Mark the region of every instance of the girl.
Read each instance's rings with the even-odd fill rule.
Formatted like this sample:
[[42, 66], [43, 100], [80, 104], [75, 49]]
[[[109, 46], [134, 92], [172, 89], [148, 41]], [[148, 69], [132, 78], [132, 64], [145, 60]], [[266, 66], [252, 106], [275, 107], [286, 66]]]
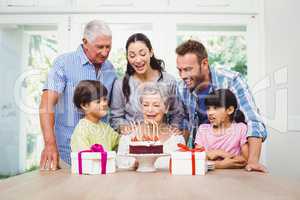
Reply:
[[127, 68], [124, 78], [115, 82], [113, 89], [111, 107], [111, 123], [112, 127], [118, 130], [120, 129], [120, 125], [128, 125], [130, 121], [135, 121], [144, 119], [138, 99], [139, 94], [138, 93], [140, 87], [141, 89], [145, 83], [158, 83], [163, 85], [167, 88], [167, 95], [174, 98], [170, 99], [169, 109], [168, 122], [174, 124], [178, 125], [183, 117], [183, 109], [176, 97], [176, 79], [164, 71], [164, 65], [163, 61], [156, 58], [154, 54], [150, 41], [143, 33], [136, 33], [129, 37], [126, 44]]
[[248, 155], [247, 134], [247, 126], [244, 121], [244, 116], [241, 111], [237, 109], [237, 101], [235, 96], [229, 89], [219, 89], [209, 94], [205, 99], [205, 104], [206, 106], [208, 119], [211, 124], [204, 124], [200, 125], [197, 132], [195, 141], [196, 147], [204, 147], [207, 151], [208, 160], [214, 160], [215, 162], [216, 168], [240, 168], [245, 167]]
[[[167, 90], [163, 85], [156, 83], [148, 83], [139, 91], [140, 95], [139, 100], [144, 120], [145, 123], [149, 122], [152, 124], [157, 124], [159, 129], [159, 138], [164, 147], [163, 148], [164, 153], [170, 153], [174, 151], [178, 150], [177, 144], [180, 143], [185, 144], [184, 138], [181, 133], [177, 128], [172, 125], [168, 125], [166, 119], [166, 113], [168, 112], [169, 104], [172, 98], [167, 94]], [[135, 130], [129, 129], [128, 130], [126, 126], [123, 131], [123, 135], [120, 140], [118, 155], [126, 155], [129, 151], [129, 144], [131, 135]], [[124, 168], [133, 167], [134, 162], [134, 158], [125, 158], [121, 156], [118, 161], [119, 168]], [[157, 160], [155, 164], [157, 168], [168, 168], [169, 158], [163, 157]], [[127, 133], [128, 135], [124, 135]]]
[[119, 138], [119, 134], [112, 129], [109, 125], [101, 121], [100, 122], [101, 118], [107, 115], [108, 108], [107, 95], [107, 89], [98, 81], [88, 80], [80, 81], [75, 90], [73, 100], [76, 107], [81, 110], [84, 114], [84, 118], [80, 120], [74, 130], [73, 134], [71, 138], [71, 148], [73, 152], [77, 152], [83, 150], [89, 149], [93, 144], [99, 144], [103, 145], [104, 149], [108, 151], [116, 150], [118, 144]]

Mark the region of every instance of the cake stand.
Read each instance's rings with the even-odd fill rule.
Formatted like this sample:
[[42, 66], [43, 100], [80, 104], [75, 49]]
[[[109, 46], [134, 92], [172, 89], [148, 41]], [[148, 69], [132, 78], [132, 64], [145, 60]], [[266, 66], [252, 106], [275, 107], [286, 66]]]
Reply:
[[154, 164], [157, 159], [158, 158], [164, 156], [169, 156], [169, 154], [164, 153], [162, 154], [127, 154], [127, 156], [131, 157], [135, 157], [138, 162], [138, 167], [136, 171], [141, 172], [152, 172], [156, 171]]

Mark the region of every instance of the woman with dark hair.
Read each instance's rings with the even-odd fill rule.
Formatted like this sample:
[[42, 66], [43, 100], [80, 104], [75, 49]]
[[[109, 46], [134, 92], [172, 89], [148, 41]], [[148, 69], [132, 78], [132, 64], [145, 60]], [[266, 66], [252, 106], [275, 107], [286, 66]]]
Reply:
[[125, 75], [122, 79], [116, 81], [113, 89], [111, 105], [111, 126], [123, 133], [120, 129], [120, 125], [127, 125], [131, 122], [135, 121], [135, 122], [143, 120], [143, 116], [138, 99], [140, 89], [147, 83], [155, 83], [164, 85], [168, 89], [167, 94], [170, 106], [168, 110], [167, 119], [168, 124], [178, 125], [183, 117], [183, 110], [179, 100], [176, 99], [176, 79], [164, 71], [164, 62], [161, 60], [155, 57], [151, 43], [147, 36], [141, 33], [136, 33], [129, 37], [126, 44], [127, 67]]

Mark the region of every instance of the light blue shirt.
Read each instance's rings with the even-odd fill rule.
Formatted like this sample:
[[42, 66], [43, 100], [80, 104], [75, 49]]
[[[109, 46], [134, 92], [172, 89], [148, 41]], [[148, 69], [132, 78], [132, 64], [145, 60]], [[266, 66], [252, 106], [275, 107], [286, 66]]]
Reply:
[[[98, 80], [108, 89], [108, 98], [110, 99], [112, 87], [115, 80], [117, 78], [115, 70], [112, 64], [106, 60], [102, 65], [100, 70], [96, 73], [94, 65], [89, 60], [85, 54], [81, 44], [75, 52], [67, 53], [60, 56], [54, 61], [53, 66], [49, 72], [48, 77], [44, 86], [43, 90], [50, 90], [58, 92], [60, 96], [57, 104], [55, 108], [55, 127], [56, 141], [61, 159], [69, 164], [71, 163], [70, 156], [70, 139], [74, 129], [78, 122], [83, 116], [76, 108], [73, 102], [74, 89], [81, 80]], [[107, 121], [107, 117], [105, 119], [101, 121]]]

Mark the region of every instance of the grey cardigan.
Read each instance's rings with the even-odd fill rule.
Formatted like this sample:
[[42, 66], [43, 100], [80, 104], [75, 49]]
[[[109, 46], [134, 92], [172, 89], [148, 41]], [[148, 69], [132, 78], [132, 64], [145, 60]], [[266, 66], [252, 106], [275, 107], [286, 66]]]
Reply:
[[[123, 78], [116, 80], [114, 84], [112, 93], [111, 104], [110, 123], [113, 128], [116, 129], [122, 124], [129, 124], [130, 121], [138, 121], [143, 120], [143, 116], [139, 100], [139, 87], [147, 83], [141, 83], [136, 80], [131, 76], [129, 79], [130, 94], [128, 103], [126, 102], [125, 97], [122, 90], [123, 82]], [[162, 72], [162, 76], [158, 77], [155, 81], [159, 84], [165, 84], [169, 98], [168, 120], [168, 123], [176, 125], [179, 125], [184, 117], [184, 112], [182, 104], [178, 97], [176, 97], [176, 79], [172, 76], [166, 72]]]

